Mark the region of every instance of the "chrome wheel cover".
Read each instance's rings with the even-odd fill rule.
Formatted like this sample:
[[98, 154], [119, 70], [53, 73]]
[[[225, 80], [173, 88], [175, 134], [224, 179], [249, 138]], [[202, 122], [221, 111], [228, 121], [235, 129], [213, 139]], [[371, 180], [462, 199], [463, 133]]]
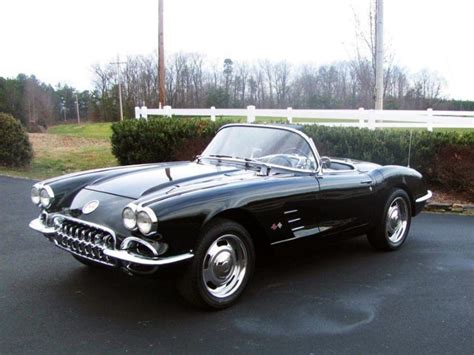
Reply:
[[407, 203], [404, 198], [398, 197], [393, 200], [388, 209], [386, 219], [386, 235], [390, 242], [396, 244], [400, 242], [403, 238], [407, 228], [408, 224], [408, 208]]
[[225, 234], [215, 240], [208, 249], [205, 255], [202, 266], [202, 277], [206, 290], [213, 296], [217, 298], [224, 298], [232, 295], [238, 290], [244, 279], [247, 271], [248, 257], [247, 249], [243, 241], [238, 237], [232, 234]]

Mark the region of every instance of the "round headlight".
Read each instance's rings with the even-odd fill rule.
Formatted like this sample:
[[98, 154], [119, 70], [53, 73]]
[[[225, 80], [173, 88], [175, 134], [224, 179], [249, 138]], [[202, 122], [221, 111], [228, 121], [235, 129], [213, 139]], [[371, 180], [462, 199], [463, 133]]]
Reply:
[[41, 205], [45, 208], [49, 207], [51, 204], [54, 197], [54, 195], [52, 189], [48, 186], [44, 186], [40, 191], [40, 199]]
[[35, 186], [33, 186], [31, 190], [31, 200], [35, 205], [39, 205], [40, 203], [40, 193], [39, 189]]
[[123, 211], [122, 213], [123, 223], [126, 228], [130, 230], [132, 230], [136, 229], [137, 225], [137, 221], [135, 211], [130, 207], [126, 207]]
[[154, 232], [155, 232], [157, 224], [157, 219], [154, 213], [151, 209], [147, 208], [145, 209], [140, 211], [137, 215], [137, 225], [140, 232], [145, 235], [148, 235]]

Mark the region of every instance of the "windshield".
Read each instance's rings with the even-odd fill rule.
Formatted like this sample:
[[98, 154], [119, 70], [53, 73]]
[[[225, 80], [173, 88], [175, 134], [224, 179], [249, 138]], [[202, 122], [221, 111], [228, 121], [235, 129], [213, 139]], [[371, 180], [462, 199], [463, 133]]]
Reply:
[[283, 167], [311, 170], [316, 169], [315, 159], [314, 155], [307, 141], [297, 133], [287, 130], [270, 127], [230, 126], [220, 130], [208, 146], [203, 152], [202, 157], [210, 157], [243, 159], [256, 161]]

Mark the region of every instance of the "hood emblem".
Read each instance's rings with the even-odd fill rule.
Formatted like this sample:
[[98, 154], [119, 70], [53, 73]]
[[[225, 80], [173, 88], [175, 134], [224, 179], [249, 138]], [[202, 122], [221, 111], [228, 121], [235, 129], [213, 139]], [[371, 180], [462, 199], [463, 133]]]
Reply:
[[98, 200], [95, 200], [88, 202], [83, 206], [82, 211], [83, 214], [89, 214], [96, 210], [99, 205], [99, 201]]

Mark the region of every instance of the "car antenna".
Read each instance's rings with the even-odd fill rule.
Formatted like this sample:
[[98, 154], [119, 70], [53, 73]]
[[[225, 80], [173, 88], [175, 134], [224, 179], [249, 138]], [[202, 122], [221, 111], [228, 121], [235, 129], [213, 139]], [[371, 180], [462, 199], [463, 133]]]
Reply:
[[412, 141], [413, 130], [410, 130], [409, 144], [408, 151], [408, 162], [407, 167], [410, 168], [411, 149]]

